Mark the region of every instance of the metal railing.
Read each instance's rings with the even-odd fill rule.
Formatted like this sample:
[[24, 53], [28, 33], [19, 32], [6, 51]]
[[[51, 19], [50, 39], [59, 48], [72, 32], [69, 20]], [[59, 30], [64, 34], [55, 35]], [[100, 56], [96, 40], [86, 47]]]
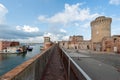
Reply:
[[63, 61], [65, 68], [67, 72], [67, 79], [70, 80], [92, 80], [85, 72], [81, 67], [77, 64], [76, 63], [68, 54], [62, 47], [60, 47], [61, 53], [61, 57]]

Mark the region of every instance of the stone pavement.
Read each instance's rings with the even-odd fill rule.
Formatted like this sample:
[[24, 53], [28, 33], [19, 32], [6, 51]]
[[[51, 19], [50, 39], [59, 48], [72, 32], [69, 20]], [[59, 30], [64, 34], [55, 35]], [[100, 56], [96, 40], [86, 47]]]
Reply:
[[[61, 62], [60, 55], [59, 55], [59, 52], [56, 46], [56, 49], [54, 49], [55, 52], [53, 52], [54, 54], [52, 56], [50, 61], [50, 63], [49, 62], [45, 72], [43, 76], [42, 80], [66, 80], [66, 76], [62, 61]], [[57, 52], [56, 54], [55, 52]], [[57, 50], [57, 51], [56, 50]]]
[[[116, 54], [103, 54], [103, 53], [101, 54], [89, 53], [86, 51], [79, 52], [75, 51], [70, 52], [69, 50], [68, 53], [73, 59], [86, 73], [94, 80], [120, 80], [120, 74], [118, 66], [119, 68], [120, 66], [120, 55]], [[84, 52], [86, 53], [83, 53]]]

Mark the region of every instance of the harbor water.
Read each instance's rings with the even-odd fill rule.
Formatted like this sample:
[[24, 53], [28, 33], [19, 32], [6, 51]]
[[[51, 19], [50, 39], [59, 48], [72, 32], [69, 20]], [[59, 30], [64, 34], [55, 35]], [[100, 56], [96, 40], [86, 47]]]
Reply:
[[43, 44], [34, 44], [33, 46], [32, 44], [33, 50], [31, 52], [29, 51], [28, 50], [26, 54], [0, 54], [0, 76], [11, 70], [17, 66], [21, 64], [27, 60], [40, 53], [40, 46]]

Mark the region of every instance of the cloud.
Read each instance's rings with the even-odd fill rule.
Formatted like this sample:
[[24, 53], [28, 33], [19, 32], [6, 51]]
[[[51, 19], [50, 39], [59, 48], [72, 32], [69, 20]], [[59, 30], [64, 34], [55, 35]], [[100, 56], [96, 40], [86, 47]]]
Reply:
[[43, 36], [46, 37], [50, 37], [51, 39], [51, 41], [57, 41], [65, 39], [67, 39], [66, 35], [67, 36], [66, 30], [65, 32], [62, 31], [61, 33], [62, 28], [60, 31], [61, 32], [55, 33], [49, 32], [45, 32]]
[[21, 30], [25, 32], [38, 32], [39, 30], [40, 29], [36, 27], [32, 27], [28, 25], [23, 25], [25, 26], [16, 26], [17, 31], [18, 30]]
[[[42, 36], [36, 36], [38, 37], [33, 37], [25, 39], [9, 39], [12, 41], [18, 41], [22, 43], [43, 43], [44, 41], [44, 37]], [[0, 39], [3, 40], [5, 39]]]
[[86, 28], [90, 27], [90, 22], [87, 22], [83, 24], [82, 27]]
[[50, 37], [51, 39], [51, 41], [55, 41], [59, 40], [59, 34], [55, 34], [51, 33], [47, 32], [49, 33], [45, 33], [44, 36], [46, 37]]
[[7, 8], [2, 4], [0, 2], [0, 24], [4, 24], [5, 18], [5, 17], [8, 12]]
[[62, 12], [57, 13], [50, 17], [49, 17], [42, 15], [41, 15], [38, 17], [39, 21], [43, 22], [54, 23], [68, 24], [72, 22], [78, 21], [82, 21], [80, 22], [91, 19], [91, 18], [95, 18], [95, 17], [100, 15], [98, 13], [92, 14], [90, 14], [90, 9], [88, 8], [81, 8], [81, 4], [79, 3], [73, 5], [65, 4], [64, 11]]
[[63, 35], [62, 40], [67, 41], [69, 40], [69, 36], [67, 35], [65, 36], [64, 37]]
[[[82, 36], [85, 36], [86, 38], [86, 33], [88, 37], [89, 35], [90, 37], [90, 33], [87, 32], [91, 32], [88, 29], [90, 28], [90, 21], [91, 21], [97, 17], [101, 15], [102, 14], [96, 13], [92, 13], [90, 8], [82, 8], [83, 3], [82, 5], [82, 3], [77, 3], [72, 5], [68, 4], [65, 4], [64, 9], [60, 12], [56, 13], [52, 16], [44, 15], [40, 15], [38, 18], [38, 19], [40, 22], [41, 24], [42, 22], [46, 23], [51, 26], [49, 30], [49, 34], [50, 32], [53, 39], [54, 38], [56, 40], [60, 39], [59, 40], [65, 39], [64, 40], [68, 38], [67, 34], [68, 36], [68, 32], [70, 36], [71, 32], [73, 35], [80, 33], [79, 32], [76, 32], [79, 30], [81, 33], [81, 31], [85, 29], [85, 30], [87, 29], [88, 31]], [[73, 33], [70, 29], [71, 29], [78, 30], [75, 32]], [[65, 26], [67, 30], [68, 28], [68, 31], [64, 30], [64, 28]], [[72, 27], [76, 27], [75, 29]], [[83, 34], [79, 34], [81, 35]], [[66, 37], [63, 37], [64, 36]], [[56, 37], [58, 38], [55, 38]]]
[[60, 29], [60, 32], [64, 33], [68, 32], [66, 30], [62, 29]]
[[[34, 37], [32, 38], [36, 37], [44, 35], [43, 34], [43, 32], [41, 32], [35, 29], [28, 31], [26, 31], [22, 30], [24, 28], [18, 28], [20, 27], [15, 28], [17, 27], [13, 27], [6, 25], [1, 25], [0, 23], [0, 38], [3, 39], [9, 39], [7, 40], [14, 39], [26, 39]], [[30, 29], [31, 29], [31, 28], [30, 27]], [[19, 30], [18, 31], [18, 29], [19, 29]], [[20, 29], [21, 29], [21, 30], [20, 30]]]
[[68, 40], [69, 38], [70, 37], [64, 34], [60, 33], [55, 34], [57, 33], [46, 32], [44, 33], [40, 36], [32, 37], [25, 39], [15, 39], [15, 40], [25, 43], [29, 43], [27, 42], [32, 43], [43, 43], [44, 41], [44, 37], [50, 37], [52, 39], [50, 40], [54, 42], [55, 41], [64, 40]]
[[110, 4], [115, 5], [119, 5], [120, 4], [120, 0], [110, 0], [109, 3]]
[[8, 13], [8, 9], [2, 4], [0, 2], [0, 40], [16, 40], [22, 42], [37, 42], [35, 41], [39, 42], [39, 38], [42, 42], [43, 41], [42, 37], [43, 33], [39, 31], [39, 28], [38, 27], [28, 26], [30, 25], [16, 26], [17, 27], [10, 26], [5, 24], [6, 14]]
[[[61, 29], [55, 29], [54, 32], [50, 31], [52, 32], [43, 33], [45, 32], [40, 32], [37, 27], [32, 27], [28, 25], [27, 26], [28, 30], [27, 28], [27, 31], [25, 26], [19, 26], [13, 27], [6, 25], [2, 25], [0, 24], [1, 29], [0, 30], [1, 34], [0, 32], [0, 39], [3, 40], [13, 40], [22, 42], [26, 43], [30, 42], [28, 43], [32, 42], [30, 43], [38, 43], [39, 41], [39, 43], [44, 41], [44, 37], [47, 36], [51, 37], [51, 40], [54, 41], [65, 39], [67, 38], [65, 37], [67, 33], [67, 31], [63, 29], [59, 28]], [[34, 30], [31, 30], [32, 29]]]

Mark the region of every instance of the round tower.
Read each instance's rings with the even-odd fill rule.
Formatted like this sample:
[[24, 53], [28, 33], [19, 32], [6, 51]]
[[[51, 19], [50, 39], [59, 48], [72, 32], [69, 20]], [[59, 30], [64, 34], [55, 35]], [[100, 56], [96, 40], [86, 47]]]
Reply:
[[93, 43], [97, 43], [101, 42], [104, 37], [110, 37], [111, 35], [111, 26], [112, 18], [110, 18], [103, 16], [99, 16], [101, 17], [98, 17], [94, 20], [91, 22], [91, 34], [92, 32], [91, 37]]

